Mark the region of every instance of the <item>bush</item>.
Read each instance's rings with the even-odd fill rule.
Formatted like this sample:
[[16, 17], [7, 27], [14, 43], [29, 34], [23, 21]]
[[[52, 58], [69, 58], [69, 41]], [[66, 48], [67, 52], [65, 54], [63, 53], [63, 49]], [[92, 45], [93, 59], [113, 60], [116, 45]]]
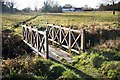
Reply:
[[61, 76], [63, 71], [65, 71], [65, 67], [63, 65], [59, 64], [55, 63], [57, 64], [55, 64], [51, 66], [50, 65], [51, 76], [49, 77], [57, 78]]
[[48, 77], [46, 76], [34, 76], [34, 79], [37, 80], [48, 80]]
[[47, 78], [43, 76], [47, 76], [50, 75], [49, 72], [50, 74], [49, 70], [49, 66], [53, 65], [52, 64], [52, 62], [48, 60], [43, 59], [37, 56], [33, 57], [29, 56], [25, 57], [27, 56], [23, 57], [19, 57], [15, 59], [11, 59], [10, 61], [10, 59], [6, 60], [3, 61], [2, 68], [3, 79], [15, 79], [19, 80], [18, 79], [22, 80], [20, 79], [24, 80], [28, 79], [32, 80], [30, 79]]
[[81, 55], [74, 58], [73, 65], [77, 64], [75, 65], [87, 66], [93, 68], [99, 68], [104, 61], [105, 61], [105, 57], [101, 55], [99, 54], [101, 53], [90, 53], [90, 54], [86, 52], [84, 53], [81, 54]]
[[35, 56], [35, 57], [34, 61], [33, 59], [34, 63], [33, 67], [34, 71], [33, 69], [35, 75], [36, 74], [37, 76], [41, 76], [41, 75], [45, 76], [49, 76], [50, 71], [49, 70], [49, 66], [53, 65], [52, 64], [52, 62], [48, 60], [40, 58], [39, 56]]
[[96, 54], [92, 54], [90, 60], [91, 66], [95, 68], [100, 68], [102, 64], [105, 60], [104, 56], [103, 56], [98, 53], [94, 53]]
[[63, 72], [61, 77], [59, 78], [64, 78], [77, 79], [81, 77], [72, 70], [68, 69], [67, 70]]
[[105, 62], [103, 63], [101, 68], [100, 69], [102, 73], [102, 75], [104, 75], [108, 77], [108, 78], [112, 78], [117, 79], [115, 78], [120, 79], [120, 62], [114, 61], [108, 61], [110, 62]]

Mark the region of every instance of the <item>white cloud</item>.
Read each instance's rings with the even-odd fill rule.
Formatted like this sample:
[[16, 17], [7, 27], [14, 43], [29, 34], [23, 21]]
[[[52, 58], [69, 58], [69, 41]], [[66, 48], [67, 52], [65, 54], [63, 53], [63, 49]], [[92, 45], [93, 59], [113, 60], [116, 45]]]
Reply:
[[[102, 1], [100, 0], [53, 0], [56, 1], [61, 5], [62, 5], [62, 6], [66, 4], [70, 4], [74, 6], [81, 7], [85, 6], [83, 5], [88, 5], [90, 7], [96, 7], [98, 5], [100, 5], [98, 4]], [[30, 7], [30, 8], [34, 9], [34, 8], [37, 4], [38, 9], [39, 8], [43, 6], [43, 2], [46, 0], [15, 0], [16, 4], [16, 6], [18, 9], [22, 9], [26, 7]]]

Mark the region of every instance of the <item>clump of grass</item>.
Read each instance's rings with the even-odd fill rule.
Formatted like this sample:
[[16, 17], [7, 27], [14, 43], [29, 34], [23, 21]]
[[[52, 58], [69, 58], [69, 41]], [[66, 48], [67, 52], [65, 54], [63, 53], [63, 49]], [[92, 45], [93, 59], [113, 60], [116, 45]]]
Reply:
[[66, 69], [63, 65], [56, 63], [54, 65], [50, 66], [50, 70], [51, 74], [50, 77], [57, 78], [61, 76], [63, 71], [67, 70]]
[[61, 77], [58, 78], [61, 78], [66, 79], [64, 78], [73, 79], [77, 79], [81, 77], [72, 70], [68, 69], [67, 70], [63, 72]]
[[107, 51], [103, 52], [105, 51], [95, 51], [95, 52], [93, 51], [88, 53], [88, 52], [83, 53], [79, 56], [77, 56], [73, 58], [73, 62], [72, 65], [78, 69], [94, 77], [95, 78], [103, 77], [106, 78], [119, 79], [120, 75], [119, 71], [120, 71], [119, 61], [118, 56], [119, 58], [118, 54], [119, 54], [117, 50], [117, 52], [113, 50], [114, 51], [105, 52]]

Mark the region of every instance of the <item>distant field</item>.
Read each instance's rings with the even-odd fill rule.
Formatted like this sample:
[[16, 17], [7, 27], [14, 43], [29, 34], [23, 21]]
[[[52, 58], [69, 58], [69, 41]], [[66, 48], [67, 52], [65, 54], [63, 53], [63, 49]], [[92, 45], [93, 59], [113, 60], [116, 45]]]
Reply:
[[16, 14], [2, 14], [2, 28], [5, 29], [9, 29], [14, 27], [14, 25], [16, 25], [18, 23], [23, 21], [32, 17], [32, 15], [28, 15]]
[[[27, 23], [29, 25], [35, 25], [37, 27], [45, 26], [47, 22], [51, 24], [62, 25], [66, 27], [70, 27], [68, 26], [80, 28], [83, 27], [87, 27], [94, 26], [104, 28], [109, 26], [112, 27], [119, 27], [120, 25], [120, 23], [118, 23], [119, 20], [118, 15], [118, 11], [115, 16], [114, 14], [113, 16], [112, 12], [108, 11], [110, 12], [104, 12], [106, 11], [101, 12], [99, 11], [96, 11], [92, 12], [82, 12], [66, 13], [38, 13], [39, 15], [38, 17], [32, 20]], [[4, 28], [8, 28], [12, 27], [19, 22], [23, 21], [32, 17], [36, 15], [34, 14], [28, 14], [30, 15], [26, 14], [2, 14], [2, 18], [3, 22], [2, 25], [4, 30]]]
[[[120, 25], [118, 15], [120, 13], [116, 12], [116, 15], [113, 15], [112, 12], [108, 11], [109, 12], [101, 11], [102, 12], [98, 11], [94, 11], [92, 12], [80, 12], [64, 13], [37, 13], [37, 14], [35, 13], [28, 13], [24, 14], [20, 13], [14, 14], [2, 14], [2, 28], [5, 29], [13, 29], [15, 25], [19, 23], [20, 22], [24, 21], [31, 18], [32, 17], [38, 14], [39, 15], [37, 18], [33, 19], [32, 20], [27, 22], [28, 25], [30, 25], [38, 27], [44, 27], [48, 26], [45, 24], [48, 23], [57, 25], [61, 25], [65, 27], [83, 28], [88, 29], [93, 28], [91, 27], [100, 28], [120, 28]], [[21, 27], [19, 27], [15, 29], [18, 33], [21, 33]]]
[[104, 28], [109, 26], [110, 27], [119, 27], [120, 25], [120, 23], [118, 23], [118, 18], [119, 20], [118, 15], [118, 11], [115, 16], [114, 14], [113, 16], [112, 12], [108, 12], [102, 11], [104, 12], [97, 11], [93, 11], [95, 12], [82, 12], [66, 13], [49, 13], [43, 14], [39, 16], [35, 19], [34, 19], [27, 23], [30, 25], [36, 25], [36, 27], [38, 27], [45, 26], [43, 25], [47, 22], [53, 24], [66, 26], [64, 27], [70, 27], [68, 26], [80, 28], [83, 27], [88, 27], [95, 26], [100, 28]]

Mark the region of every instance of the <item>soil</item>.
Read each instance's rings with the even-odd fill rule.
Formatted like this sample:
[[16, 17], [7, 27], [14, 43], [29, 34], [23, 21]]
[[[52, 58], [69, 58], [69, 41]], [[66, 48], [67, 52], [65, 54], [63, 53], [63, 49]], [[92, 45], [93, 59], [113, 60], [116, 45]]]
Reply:
[[32, 51], [29, 46], [26, 45], [23, 41], [21, 37], [21, 35], [20, 37], [17, 33], [16, 35], [15, 32], [11, 30], [6, 29], [8, 30], [3, 30], [2, 33], [2, 55], [3, 59], [7, 59], [10, 58], [11, 59], [24, 54], [28, 54], [32, 52]]

